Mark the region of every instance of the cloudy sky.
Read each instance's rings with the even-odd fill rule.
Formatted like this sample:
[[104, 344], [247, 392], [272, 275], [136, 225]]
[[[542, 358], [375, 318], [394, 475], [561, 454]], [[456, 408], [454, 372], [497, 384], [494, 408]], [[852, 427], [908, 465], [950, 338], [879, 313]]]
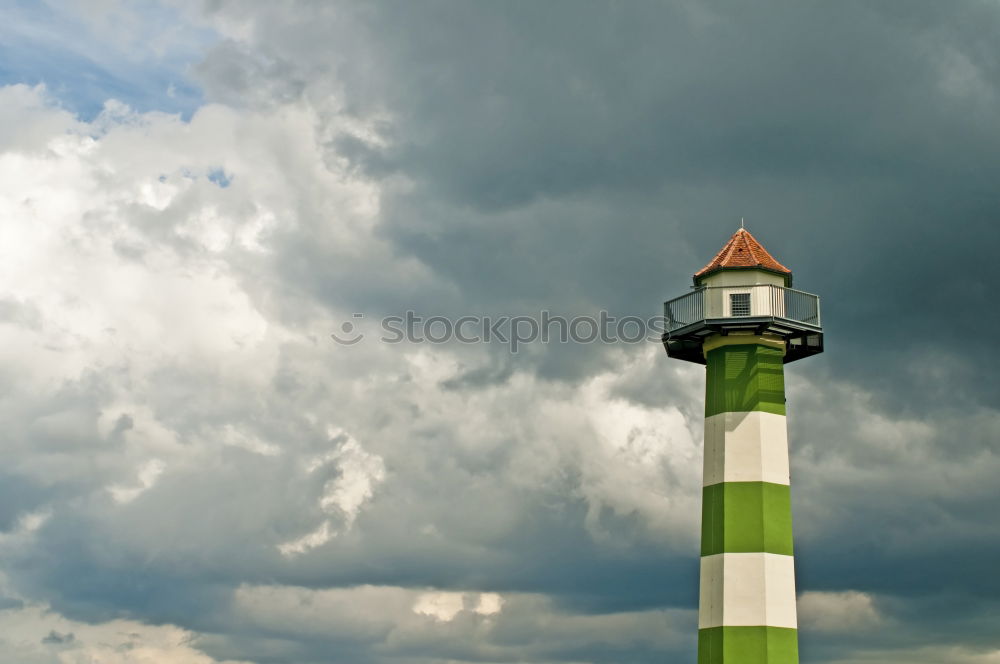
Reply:
[[[655, 316], [738, 227], [739, 219], [795, 274], [795, 286], [822, 295], [827, 353], [787, 368], [802, 661], [829, 664], [1000, 663], [1000, 452], [1000, 358], [994, 344], [1000, 211], [1000, 7], [996, 1], [820, 2], [128, 2], [6, 3], [0, 21], [0, 663], [448, 664], [486, 662], [631, 664], [694, 661], [704, 369], [668, 359], [657, 343], [532, 343], [513, 353], [503, 343], [379, 343], [378, 320], [410, 311], [423, 315]], [[330, 339], [346, 321], [366, 337], [350, 347]]]

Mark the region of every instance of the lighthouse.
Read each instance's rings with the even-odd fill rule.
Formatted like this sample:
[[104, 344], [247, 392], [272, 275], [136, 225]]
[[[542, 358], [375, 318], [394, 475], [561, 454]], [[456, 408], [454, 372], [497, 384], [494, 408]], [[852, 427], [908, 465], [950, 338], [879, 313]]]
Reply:
[[784, 370], [784, 364], [822, 352], [823, 340], [818, 296], [792, 288], [792, 272], [772, 256], [747, 230], [740, 228], [707, 265], [694, 274], [693, 291], [666, 302], [663, 341], [667, 354], [672, 358], [706, 365], [706, 375], [698, 649], [698, 664], [798, 664], [797, 624]]

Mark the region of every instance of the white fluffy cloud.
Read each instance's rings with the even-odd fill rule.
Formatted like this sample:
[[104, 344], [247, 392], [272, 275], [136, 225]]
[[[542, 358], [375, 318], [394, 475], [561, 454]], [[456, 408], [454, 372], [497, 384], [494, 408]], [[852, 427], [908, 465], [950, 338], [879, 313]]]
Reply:
[[828, 592], [809, 591], [800, 595], [798, 599], [800, 625], [805, 629], [821, 632], [848, 633], [878, 629], [885, 619], [877, 608], [872, 596], [866, 593], [856, 591]]
[[[366, 452], [354, 439], [340, 431], [334, 431], [329, 434], [331, 440], [341, 440], [340, 448], [309, 461], [306, 471], [313, 473], [330, 463], [336, 464], [339, 476], [326, 482], [323, 487], [323, 494], [319, 500], [319, 506], [324, 512], [342, 515], [345, 529], [352, 526], [362, 506], [371, 499], [377, 485], [385, 480], [385, 467], [381, 457]], [[324, 544], [337, 534], [329, 520], [324, 520], [317, 529], [301, 537], [279, 545], [278, 549], [287, 557], [303, 553]]]
[[[588, 619], [553, 607], [542, 594], [530, 601], [490, 589], [427, 589], [441, 570], [499, 563], [516, 571], [518, 529], [533, 519], [581, 503], [585, 509], [560, 527], [587, 533], [597, 549], [628, 549], [608, 518], [630, 520], [640, 541], [690, 545], [696, 536], [698, 421], [671, 410], [640, 406], [616, 394], [636, 367], [653, 362], [657, 348], [620, 354], [618, 366], [578, 385], [547, 381], [518, 370], [508, 380], [466, 391], [447, 386], [492, 361], [490, 348], [387, 346], [369, 340], [356, 347], [337, 347], [326, 335], [350, 314], [337, 308], [337, 289], [367, 277], [431, 283], [433, 272], [410, 260], [395, 261], [377, 230], [378, 188], [328, 158], [321, 121], [308, 105], [292, 104], [255, 112], [206, 105], [187, 122], [166, 114], [138, 113], [113, 102], [91, 123], [81, 122], [57, 107], [44, 88], [0, 88], [0, 107], [21, 126], [0, 151], [0, 342], [11, 436], [5, 450], [10, 466], [39, 487], [40, 497], [1, 544], [10, 556], [24, 564], [51, 541], [68, 538], [89, 552], [75, 563], [103, 578], [153, 572], [148, 592], [182, 580], [184, 568], [219, 590], [226, 623], [240, 630], [282, 601], [296, 606], [277, 613], [299, 618], [268, 626], [291, 637], [311, 622], [347, 632], [360, 597], [398, 607], [377, 619], [382, 637], [411, 644], [429, 638], [445, 649], [462, 615], [496, 619], [520, 602], [572, 634], [619, 642], [616, 624], [638, 635], [660, 613]], [[60, 586], [57, 569], [42, 566], [12, 577], [13, 592], [49, 597], [59, 607], [86, 609], [103, 590], [78, 582]], [[186, 627], [150, 627], [130, 656], [206, 658], [185, 644], [211, 621], [193, 613]], [[323, 590], [263, 585], [270, 576], [322, 587], [334, 569], [338, 584], [364, 584], [371, 559], [391, 560], [417, 589]], [[91, 656], [89, 630], [30, 603], [14, 617], [75, 638], [72, 657]], [[330, 282], [317, 291], [296, 261], [294, 238], [304, 234], [328, 250]], [[144, 620], [158, 613], [155, 593], [137, 604], [134, 597], [113, 611]], [[221, 635], [197, 641], [213, 652], [250, 654]], [[122, 627], [102, 620], [94, 613], [94, 630]], [[344, 624], [328, 602], [345, 601]], [[434, 637], [435, 620], [452, 630]]]
[[391, 656], [407, 662], [423, 648], [459, 653], [460, 657], [474, 659], [489, 657], [501, 662], [531, 656], [533, 661], [549, 662], [553, 648], [569, 640], [583, 647], [606, 648], [638, 643], [655, 651], [677, 643], [692, 618], [691, 611], [652, 611], [581, 615], [562, 611], [543, 596], [519, 593], [508, 594], [431, 591], [384, 586], [362, 586], [354, 588], [318, 591], [278, 586], [240, 587], [234, 598], [234, 611], [247, 627], [263, 627], [303, 637], [350, 643], [376, 643]]
[[119, 619], [96, 623], [76, 621], [61, 615], [42, 604], [20, 601], [12, 602], [7, 597], [5, 606], [0, 611], [0, 663], [13, 664], [241, 664], [234, 660], [218, 660], [200, 651], [194, 643], [198, 635], [172, 625], [149, 625], [135, 620]]

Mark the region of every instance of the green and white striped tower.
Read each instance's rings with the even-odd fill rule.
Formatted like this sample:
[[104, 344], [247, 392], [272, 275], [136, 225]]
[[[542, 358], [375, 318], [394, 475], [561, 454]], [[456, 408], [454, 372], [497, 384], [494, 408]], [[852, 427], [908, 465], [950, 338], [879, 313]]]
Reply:
[[706, 364], [706, 385], [698, 656], [698, 664], [794, 664], [798, 662], [797, 623], [783, 364], [823, 351], [818, 296], [791, 289], [792, 273], [774, 258], [742, 227], [708, 265], [694, 275], [695, 291], [665, 303], [666, 329], [663, 339], [669, 357]]

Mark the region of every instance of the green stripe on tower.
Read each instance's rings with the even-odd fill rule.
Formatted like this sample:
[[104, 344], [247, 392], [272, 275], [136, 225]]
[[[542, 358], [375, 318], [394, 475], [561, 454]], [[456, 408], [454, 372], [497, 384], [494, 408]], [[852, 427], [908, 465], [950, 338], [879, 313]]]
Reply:
[[785, 415], [785, 404], [783, 370], [783, 352], [775, 348], [751, 343], [744, 345], [727, 345], [709, 351], [706, 355], [707, 368], [706, 417], [726, 412], [762, 411]]
[[757, 552], [793, 555], [790, 486], [763, 482], [725, 482], [703, 488], [701, 556], [723, 553], [740, 553]]
[[797, 633], [796, 629], [763, 626], [739, 627], [726, 626], [699, 630], [698, 664], [797, 664], [798, 660]]

